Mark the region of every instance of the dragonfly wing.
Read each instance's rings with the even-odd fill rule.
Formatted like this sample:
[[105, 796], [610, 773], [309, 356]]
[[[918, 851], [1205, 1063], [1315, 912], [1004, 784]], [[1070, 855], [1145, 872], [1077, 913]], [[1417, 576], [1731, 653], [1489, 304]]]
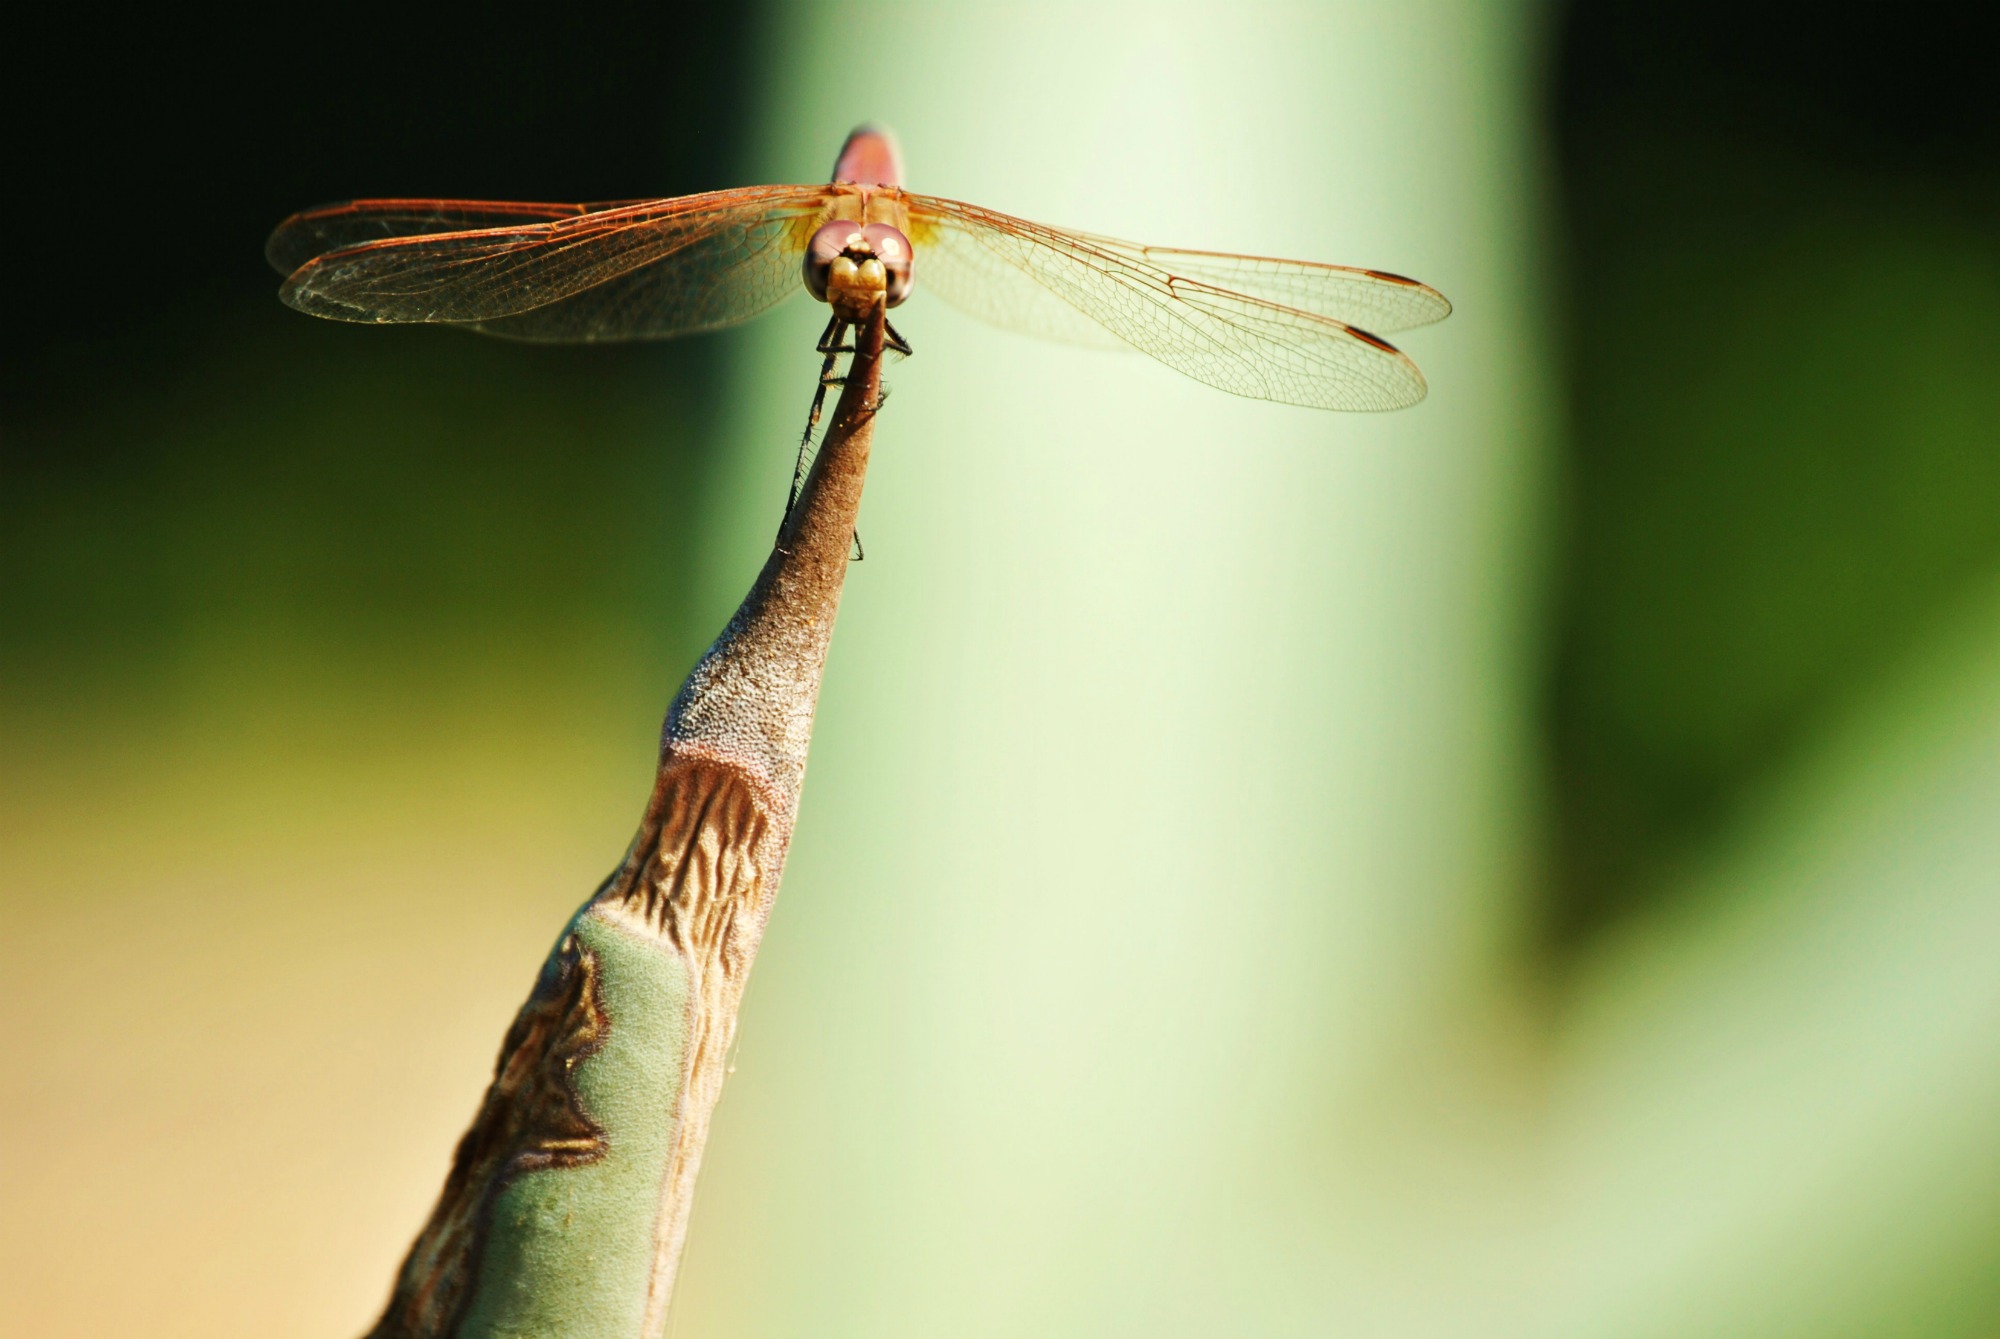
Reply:
[[1383, 271], [1231, 254], [1136, 245], [1093, 236], [1090, 243], [1109, 249], [1125, 249], [1147, 263], [1181, 276], [1323, 316], [1378, 334], [1390, 334], [1438, 322], [1453, 311], [1450, 302], [1436, 290], [1413, 279]]
[[394, 199], [349, 201], [302, 211], [283, 221], [267, 241], [266, 258], [280, 275], [289, 276], [306, 263], [328, 253], [374, 242], [432, 234], [511, 228], [558, 221], [638, 205], [641, 201], [589, 204]]
[[956, 226], [951, 218], [927, 219], [920, 211], [924, 199], [912, 198], [912, 243], [916, 250], [915, 278], [918, 292], [933, 292], [957, 309], [995, 326], [1037, 338], [1085, 348], [1129, 350], [1131, 346], [1017, 262], [1008, 248], [991, 246], [977, 230]]
[[[1033, 293], [1039, 314], [1054, 299], [1122, 341], [1197, 380], [1232, 393], [1302, 406], [1348, 410], [1387, 410], [1414, 404], [1427, 393], [1422, 373], [1402, 352], [1365, 329], [1322, 314], [1177, 272], [1149, 258], [1147, 248], [1030, 222], [960, 202], [913, 195], [910, 205], [921, 280], [927, 254], [942, 258], [948, 276], [1006, 276], [993, 282], [997, 297], [972, 310], [983, 316], [1013, 294]], [[1016, 329], [1022, 325], [1001, 309], [994, 319]]]
[[[351, 322], [444, 322], [517, 338], [558, 341], [619, 340], [662, 337], [733, 324], [763, 311], [799, 287], [798, 260], [828, 191], [823, 185], [750, 188], [607, 207], [419, 201], [373, 201], [310, 211], [280, 226], [266, 252], [279, 267], [304, 255], [281, 289], [281, 299], [304, 312]], [[313, 250], [321, 239], [338, 243], [330, 252]]]
[[542, 342], [588, 342], [659, 338], [724, 328], [745, 321], [804, 291], [801, 260], [813, 227], [798, 222], [815, 218], [816, 205], [803, 212], [766, 213], [756, 219], [736, 219], [683, 231], [660, 258], [643, 261], [574, 294], [517, 314], [464, 323], [486, 334]]

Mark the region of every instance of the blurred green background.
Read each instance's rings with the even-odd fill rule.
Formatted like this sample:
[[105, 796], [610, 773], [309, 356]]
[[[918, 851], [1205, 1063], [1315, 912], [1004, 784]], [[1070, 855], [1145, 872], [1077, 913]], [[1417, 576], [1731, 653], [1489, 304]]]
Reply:
[[769, 0], [753, 7], [270, 14], [253, 33], [179, 14], [120, 27], [43, 14], [19, 33], [0, 393], [1, 1264], [11, 1328], [38, 1335], [346, 1336], [372, 1321], [551, 935], [623, 850], [647, 790], [660, 711], [756, 571], [782, 500], [819, 322], [802, 300], [742, 331], [664, 346], [573, 350], [313, 322], [277, 305], [261, 238], [289, 210], [355, 194], [599, 200], [823, 176], [848, 125], [879, 116], [901, 131], [915, 188], [1138, 239], [1377, 265], [1437, 283], [1459, 311], [1406, 341], [1434, 386], [1416, 411], [1358, 419], [1230, 400], [1136, 360], [1028, 344], [918, 297], [899, 322], [920, 353], [895, 369], [788, 879], [757, 971], [698, 1201], [674, 1334], [1990, 1335], [2000, 1326], [2000, 98], [1987, 10], [1922, 4], [1858, 17], [1787, 4], [1137, 4], [839, 9]]

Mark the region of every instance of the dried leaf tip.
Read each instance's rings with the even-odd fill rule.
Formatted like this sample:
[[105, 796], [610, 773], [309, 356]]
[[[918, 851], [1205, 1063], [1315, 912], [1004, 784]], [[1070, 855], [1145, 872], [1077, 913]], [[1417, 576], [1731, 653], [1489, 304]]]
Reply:
[[745, 771], [788, 820], [798, 804], [819, 687], [848, 563], [849, 545], [855, 530], [878, 404], [885, 319], [879, 308], [875, 318], [857, 329], [855, 351], [833, 419], [796, 508], [747, 598], [690, 676], [669, 711], [663, 733], [663, 763], [672, 755], [704, 756]]

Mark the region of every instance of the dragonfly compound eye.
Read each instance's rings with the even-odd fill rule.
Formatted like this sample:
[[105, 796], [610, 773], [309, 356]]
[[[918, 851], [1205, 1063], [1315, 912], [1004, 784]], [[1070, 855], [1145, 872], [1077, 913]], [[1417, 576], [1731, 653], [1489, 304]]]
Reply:
[[893, 308], [903, 302], [912, 290], [914, 254], [911, 244], [902, 232], [889, 224], [871, 223], [862, 230], [871, 253], [881, 261], [886, 277], [886, 305]]
[[828, 285], [834, 263], [852, 251], [860, 251], [867, 245], [862, 226], [854, 222], [835, 220], [820, 227], [810, 239], [803, 258], [804, 282], [814, 298], [821, 301], [829, 301]]
[[810, 239], [803, 260], [804, 283], [815, 298], [830, 303], [844, 319], [860, 321], [879, 299], [890, 308], [901, 303], [912, 289], [914, 252], [905, 236], [893, 226], [836, 220], [820, 227]]

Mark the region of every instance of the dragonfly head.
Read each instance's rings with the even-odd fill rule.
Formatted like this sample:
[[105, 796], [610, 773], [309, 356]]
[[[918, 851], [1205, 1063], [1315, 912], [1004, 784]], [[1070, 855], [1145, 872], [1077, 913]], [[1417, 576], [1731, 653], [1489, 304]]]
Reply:
[[807, 246], [803, 263], [805, 284], [816, 299], [829, 303], [839, 318], [859, 323], [879, 304], [895, 308], [910, 294], [913, 281], [913, 248], [903, 233], [889, 224], [835, 220], [818, 228]]

